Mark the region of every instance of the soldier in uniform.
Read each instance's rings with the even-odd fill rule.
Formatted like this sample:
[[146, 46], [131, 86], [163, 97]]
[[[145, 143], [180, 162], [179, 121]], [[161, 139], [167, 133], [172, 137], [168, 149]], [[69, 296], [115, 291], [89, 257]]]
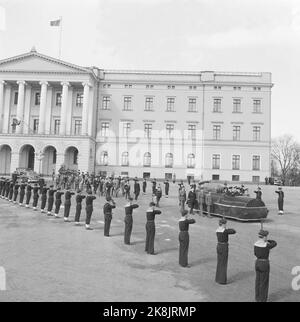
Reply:
[[75, 225], [80, 225], [80, 218], [82, 207], [82, 201], [85, 197], [86, 196], [81, 194], [81, 190], [78, 189], [77, 191], [76, 200], [76, 204], [75, 221]]
[[60, 187], [58, 187], [55, 195], [55, 210], [54, 215], [56, 218], [60, 218], [59, 213], [60, 207], [62, 202], [61, 200], [61, 196], [65, 193], [63, 192], [62, 192]]
[[152, 195], [155, 196], [156, 191], [156, 187], [157, 183], [155, 177], [152, 182]]
[[9, 187], [9, 194], [8, 199], [11, 203], [13, 200], [14, 185], [14, 183], [11, 179]]
[[46, 212], [44, 210], [46, 205], [47, 199], [47, 191], [50, 189], [45, 186], [45, 183], [41, 189], [41, 213], [42, 213]]
[[[90, 223], [93, 211], [93, 202], [96, 198], [96, 196], [94, 196], [93, 197], [91, 189], [87, 191], [86, 202], [86, 220], [85, 222], [86, 230], [92, 230], [91, 226], [90, 228]], [[78, 221], [79, 223], [79, 219], [78, 217]]]
[[156, 209], [155, 208], [155, 203], [150, 201], [149, 208], [146, 213], [147, 222], [146, 225], [146, 237], [145, 250], [148, 254], [155, 255], [154, 250], [155, 229], [155, 216], [161, 214], [161, 211]]
[[190, 214], [193, 214], [193, 209], [195, 208], [196, 204], [196, 199], [195, 186], [193, 185], [192, 184], [191, 189], [188, 194], [188, 198], [187, 203], [190, 209]]
[[256, 194], [256, 199], [261, 200], [262, 200], [262, 192], [260, 187], [258, 187], [256, 191], [253, 192]]
[[168, 198], [169, 192], [169, 186], [170, 184], [168, 178], [167, 181], [166, 179], [164, 183], [165, 187], [165, 197]]
[[284, 197], [284, 192], [282, 191], [282, 187], [279, 187], [277, 191], [274, 192], [278, 194], [278, 206], [279, 212], [278, 210], [278, 215], [283, 215], [283, 211]]
[[17, 182], [16, 181], [14, 188], [13, 203], [16, 204], [17, 202], [17, 198], [19, 191], [20, 184]]
[[10, 189], [10, 185], [11, 181], [8, 179], [5, 186], [5, 199], [8, 200], [9, 198]]
[[104, 236], [109, 237], [110, 228], [112, 217], [112, 209], [116, 208], [116, 204], [115, 203], [111, 197], [107, 197], [106, 199], [107, 201], [104, 206], [103, 209], [105, 223], [104, 228]]
[[38, 184], [35, 184], [33, 188], [33, 202], [32, 207], [33, 205], [33, 210], [35, 211], [37, 210], [37, 206], [39, 197], [39, 194], [38, 193], [40, 188], [39, 188]]
[[129, 180], [127, 180], [124, 185], [125, 199], [128, 199], [130, 196], [130, 185]]
[[19, 205], [22, 206], [23, 206], [23, 202], [25, 194], [25, 190], [27, 185], [25, 182], [22, 182], [20, 185], [19, 201]]
[[5, 193], [5, 189], [6, 179], [2, 177], [1, 179], [1, 183], [0, 192], [1, 198], [4, 198]]
[[270, 266], [269, 259], [269, 254], [271, 249], [277, 246], [276, 241], [272, 240], [268, 240], [267, 237], [269, 233], [265, 230], [259, 230], [259, 239], [254, 245], [254, 253], [256, 257], [255, 268], [256, 272], [255, 291], [255, 298], [256, 302], [266, 302], [268, 297], [269, 279]]
[[124, 241], [125, 244], [130, 245], [130, 239], [132, 230], [133, 222], [133, 216], [132, 218], [133, 209], [135, 209], [139, 207], [137, 204], [133, 204], [133, 198], [131, 197], [130, 196], [129, 201], [125, 206], [125, 216], [124, 220], [125, 224]]
[[64, 212], [64, 221], [66, 222], [70, 222], [69, 217], [70, 210], [71, 204], [71, 198], [75, 193], [70, 191], [70, 189], [71, 188], [67, 187], [65, 194]]
[[147, 182], [145, 177], [143, 180], [142, 187], [144, 196], [146, 194]]
[[29, 206], [29, 204], [31, 197], [32, 186], [29, 184], [27, 184], [26, 193], [26, 200], [25, 207], [28, 208]]
[[188, 263], [188, 259], [189, 239], [189, 225], [195, 223], [195, 219], [189, 219], [188, 216], [188, 211], [186, 210], [182, 210], [184, 211], [181, 211], [182, 216], [180, 220], [179, 221], [179, 264], [183, 267], [189, 267]]
[[218, 241], [217, 246], [217, 266], [215, 279], [216, 283], [223, 284], [227, 284], [227, 275], [228, 253], [229, 250], [228, 245], [228, 236], [237, 232], [233, 229], [229, 229], [225, 227], [227, 222], [225, 218], [223, 218], [219, 220], [219, 226], [217, 230], [216, 229], [217, 241]]
[[186, 191], [184, 186], [183, 185], [181, 186], [180, 184], [179, 193], [179, 202], [180, 210], [183, 211], [185, 206], [186, 198]]
[[48, 216], [52, 216], [52, 212], [54, 200], [54, 195], [57, 190], [55, 190], [53, 185], [50, 185], [50, 188], [48, 192], [48, 197], [47, 214]]
[[135, 179], [134, 188], [135, 201], [136, 200], [137, 200], [140, 193], [140, 185], [137, 179]]

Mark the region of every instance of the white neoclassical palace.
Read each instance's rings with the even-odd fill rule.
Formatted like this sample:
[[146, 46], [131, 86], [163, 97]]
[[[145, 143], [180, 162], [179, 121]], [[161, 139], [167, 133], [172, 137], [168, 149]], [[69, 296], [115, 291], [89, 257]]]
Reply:
[[271, 90], [273, 86], [270, 73], [237, 73], [208, 71], [188, 72], [105, 70], [95, 67], [82, 67], [40, 54], [33, 48], [30, 52], [0, 61], [0, 174], [8, 174], [18, 168], [27, 168], [48, 176], [63, 164], [68, 168], [98, 173], [135, 176], [140, 177], [147, 176], [159, 178], [171, 177], [174, 173], [178, 179], [189, 176], [206, 179], [234, 181], [261, 181], [270, 174], [271, 110]]

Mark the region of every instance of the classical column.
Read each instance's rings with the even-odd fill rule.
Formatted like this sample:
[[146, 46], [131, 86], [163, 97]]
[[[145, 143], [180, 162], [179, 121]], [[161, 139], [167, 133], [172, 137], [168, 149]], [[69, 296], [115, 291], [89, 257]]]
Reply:
[[66, 122], [66, 135], [71, 135], [72, 122], [73, 108], [73, 88], [74, 87], [70, 86], [68, 92], [68, 101], [67, 105]]
[[18, 134], [22, 133], [23, 123], [24, 109], [24, 105], [25, 87], [25, 81], [18, 81], [17, 84], [19, 85], [18, 89], [18, 93], [17, 112], [17, 117], [18, 121], [21, 121], [20, 126], [19, 124], [16, 128], [16, 133]]
[[4, 108], [3, 115], [2, 132], [5, 133], [9, 133], [10, 113], [11, 106], [10, 108], [11, 98], [11, 87], [10, 85], [6, 85], [5, 87], [4, 98]]
[[48, 134], [48, 136], [51, 132], [51, 126], [52, 114], [52, 110], [53, 92], [53, 88], [50, 86], [48, 86], [47, 95], [46, 112], [45, 130], [45, 134]]
[[5, 83], [2, 79], [0, 82], [0, 134], [2, 131], [3, 118], [4, 106], [4, 87]]
[[31, 133], [30, 126], [31, 107], [31, 103], [32, 97], [31, 99], [32, 89], [30, 85], [27, 85], [25, 89], [25, 94], [24, 113], [24, 121], [23, 132], [24, 134], [28, 134]]
[[61, 82], [62, 88], [62, 96], [61, 109], [60, 128], [60, 135], [65, 135], [66, 133], [66, 120], [67, 116], [68, 98], [68, 89], [70, 85], [68, 82], [63, 82], [62, 84]]
[[45, 126], [46, 118], [45, 120], [46, 112], [47, 93], [47, 90], [48, 82], [43, 81], [45, 82], [40, 82], [41, 88], [40, 102], [39, 121], [39, 128], [38, 130], [39, 134], [45, 134]]
[[86, 82], [84, 83], [82, 83], [82, 84], [84, 88], [83, 98], [82, 115], [82, 125], [81, 134], [83, 135], [87, 135], [88, 133], [88, 120], [89, 104], [90, 86], [90, 84]]

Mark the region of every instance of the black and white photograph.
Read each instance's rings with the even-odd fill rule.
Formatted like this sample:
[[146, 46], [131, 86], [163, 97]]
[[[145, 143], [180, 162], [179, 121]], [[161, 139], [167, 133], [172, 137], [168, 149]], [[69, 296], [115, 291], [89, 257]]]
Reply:
[[298, 99], [300, 70], [300, 0], [0, 0], [0, 302], [74, 302], [103, 303], [96, 313], [103, 318], [133, 319], [144, 318], [193, 318], [199, 315], [201, 302], [300, 302], [300, 112]]

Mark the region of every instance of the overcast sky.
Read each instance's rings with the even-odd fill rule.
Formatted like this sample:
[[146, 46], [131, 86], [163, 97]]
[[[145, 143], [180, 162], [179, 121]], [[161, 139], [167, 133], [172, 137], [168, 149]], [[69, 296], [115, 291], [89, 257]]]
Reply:
[[300, 110], [298, 96], [299, 92], [300, 68], [300, 0], [80, 0], [0, 0], [0, 59], [28, 52], [34, 44], [38, 52], [57, 57], [58, 51], [59, 28], [49, 26], [49, 21], [63, 16], [62, 59], [79, 65], [113, 69], [150, 69], [199, 71], [204, 70], [260, 72], [265, 71], [272, 72], [274, 85], [272, 92], [272, 133], [274, 137], [287, 133], [292, 134], [300, 141]]

